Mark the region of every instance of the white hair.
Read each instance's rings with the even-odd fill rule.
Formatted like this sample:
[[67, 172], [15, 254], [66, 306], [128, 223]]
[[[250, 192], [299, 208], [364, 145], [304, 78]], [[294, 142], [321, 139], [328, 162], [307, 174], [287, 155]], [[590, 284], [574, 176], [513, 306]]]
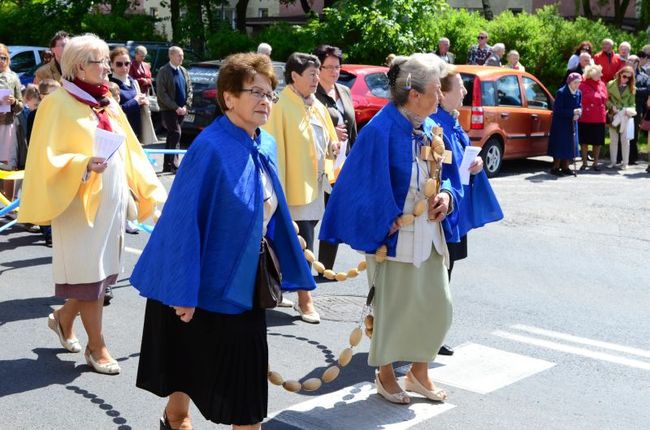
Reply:
[[257, 49], [257, 53], [269, 56], [271, 55], [272, 49], [271, 45], [267, 43], [263, 42], [258, 45]]
[[140, 45], [135, 48], [135, 53], [138, 53], [143, 55], [146, 56], [148, 52], [145, 46]]
[[506, 48], [504, 43], [497, 43], [492, 46], [492, 51], [496, 53], [496, 52], [500, 52], [505, 53]]
[[621, 48], [628, 48], [626, 49], [631, 50], [631, 44], [629, 42], [625, 41], [621, 43], [620, 43], [619, 47], [619, 51]]
[[439, 43], [444, 43], [448, 45], [450, 44], [450, 40], [446, 37], [443, 37], [439, 39], [438, 43], [441, 44]]
[[614, 45], [615, 44], [613, 40], [609, 38], [606, 38], [602, 40], [601, 45], [607, 43], [611, 44], [613, 47]]
[[409, 56], [398, 56], [393, 60], [388, 75], [392, 99], [396, 106], [402, 106], [406, 104], [411, 89], [424, 94], [428, 85], [435, 80], [439, 81], [447, 75], [447, 63], [434, 54], [415, 53]]
[[585, 58], [589, 60], [591, 60], [592, 57], [591, 56], [588, 52], [583, 52], [579, 55], [579, 59], [581, 59]]
[[74, 79], [79, 71], [80, 66], [85, 66], [91, 61], [98, 61], [104, 59], [108, 59], [110, 51], [108, 46], [104, 41], [94, 34], [87, 33], [83, 35], [77, 36], [70, 38], [66, 44], [61, 57], [61, 62], [62, 78], [69, 80]]
[[172, 56], [171, 55], [171, 54], [176, 53], [183, 54], [183, 49], [177, 46], [170, 46], [168, 50], [168, 55]]

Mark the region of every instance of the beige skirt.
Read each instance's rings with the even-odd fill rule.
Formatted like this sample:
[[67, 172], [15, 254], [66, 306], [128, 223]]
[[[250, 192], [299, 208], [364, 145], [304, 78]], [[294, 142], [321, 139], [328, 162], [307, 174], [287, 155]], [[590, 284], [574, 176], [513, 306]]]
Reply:
[[418, 362], [428, 362], [434, 360], [452, 321], [452, 305], [447, 272], [442, 256], [432, 249], [431, 256], [417, 269], [413, 264], [391, 261], [386, 261], [378, 265], [373, 256], [367, 256], [369, 284], [373, 280], [375, 271], [379, 270], [375, 282], [375, 293], [373, 305], [374, 326], [368, 362], [371, 367], [383, 366], [397, 361]]

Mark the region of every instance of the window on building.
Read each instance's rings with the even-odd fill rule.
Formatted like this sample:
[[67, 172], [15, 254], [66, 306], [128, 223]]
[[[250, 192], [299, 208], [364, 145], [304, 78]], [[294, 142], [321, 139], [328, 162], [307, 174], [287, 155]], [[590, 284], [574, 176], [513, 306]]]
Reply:
[[268, 8], [259, 8], [258, 11], [258, 17], [261, 18], [267, 18], [268, 16]]
[[158, 8], [156, 7], [151, 7], [150, 10], [150, 15], [155, 18], [158, 18]]

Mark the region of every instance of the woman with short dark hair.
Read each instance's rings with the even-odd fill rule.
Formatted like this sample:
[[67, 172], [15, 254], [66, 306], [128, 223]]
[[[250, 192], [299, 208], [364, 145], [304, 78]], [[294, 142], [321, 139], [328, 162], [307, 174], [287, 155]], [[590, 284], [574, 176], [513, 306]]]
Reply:
[[[318, 100], [325, 105], [335, 126], [338, 139], [347, 154], [356, 140], [357, 130], [354, 106], [350, 89], [344, 85], [337, 83], [340, 75], [343, 58], [343, 52], [337, 47], [326, 45], [320, 45], [314, 52], [321, 62], [320, 72], [320, 81], [315, 95]], [[318, 258], [327, 268], [332, 268], [335, 262], [338, 246], [320, 240]], [[325, 193], [325, 206], [329, 197], [329, 193]]]
[[282, 287], [293, 290], [298, 288], [313, 289], [315, 285], [297, 238], [278, 176], [273, 137], [259, 128], [268, 118], [277, 82], [270, 59], [264, 55], [246, 53], [229, 56], [221, 67], [217, 83], [219, 105], [224, 114], [218, 118], [196, 138], [180, 166], [163, 213], [131, 277], [131, 282], [147, 300], [137, 381], [137, 386], [161, 397], [169, 396], [160, 429], [190, 428], [189, 403], [191, 399], [204, 417], [212, 422], [231, 425], [236, 429], [260, 429], [260, 422], [267, 416], [268, 392], [268, 353], [265, 312], [257, 299], [256, 280], [261, 247], [274, 249], [282, 272]]
[[[331, 190], [330, 181], [334, 181], [333, 158], [338, 150], [338, 140], [337, 133], [327, 108], [314, 95], [319, 85], [321, 61], [315, 56], [303, 53], [293, 53], [287, 60], [285, 67], [285, 80], [287, 85], [282, 91], [265, 128], [276, 139], [278, 155], [279, 176], [284, 188], [292, 218], [296, 221], [299, 227], [299, 234], [305, 239], [308, 249], [313, 251], [315, 227], [323, 215], [325, 208], [324, 194]], [[300, 291], [298, 295], [299, 300], [295, 307], [303, 321], [310, 323], [320, 323], [320, 316], [315, 309], [311, 295], [306, 291]]]
[[131, 64], [129, 53], [125, 47], [117, 47], [111, 51], [110, 56], [112, 73], [109, 79], [119, 87], [119, 103], [126, 115], [131, 127], [140, 141], [142, 141], [141, 114], [141, 108], [149, 104], [148, 98], [140, 89], [138, 82], [129, 75], [129, 71]]

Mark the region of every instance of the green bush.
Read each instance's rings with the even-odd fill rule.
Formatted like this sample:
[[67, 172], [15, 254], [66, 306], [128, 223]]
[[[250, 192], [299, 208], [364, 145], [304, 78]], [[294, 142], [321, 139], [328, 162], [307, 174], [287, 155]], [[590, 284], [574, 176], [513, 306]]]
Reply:
[[207, 41], [207, 48], [208, 54], [207, 58], [214, 59], [222, 59], [230, 54], [240, 52], [247, 52], [254, 49], [254, 42], [246, 35], [233, 30], [226, 23], [219, 26], [217, 31], [211, 34]]

